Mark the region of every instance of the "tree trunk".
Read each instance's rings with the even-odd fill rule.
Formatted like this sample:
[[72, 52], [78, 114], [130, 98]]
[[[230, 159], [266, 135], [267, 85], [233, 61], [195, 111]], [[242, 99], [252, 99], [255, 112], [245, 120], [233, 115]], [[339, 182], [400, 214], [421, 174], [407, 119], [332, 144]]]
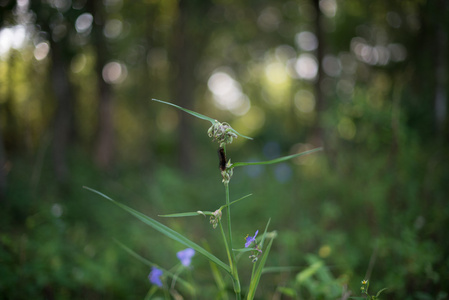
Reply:
[[52, 70], [51, 74], [52, 84], [57, 104], [56, 112], [54, 118], [54, 123], [52, 149], [53, 167], [56, 174], [56, 178], [59, 182], [63, 183], [67, 181], [70, 175], [67, 163], [67, 150], [71, 137], [73, 125], [73, 104], [74, 100], [73, 95], [73, 88], [69, 80], [67, 72], [67, 65], [63, 57], [61, 45], [56, 43], [52, 43]]
[[95, 69], [97, 74], [98, 102], [98, 119], [95, 142], [94, 149], [94, 160], [97, 166], [103, 169], [111, 169], [115, 152], [115, 140], [113, 114], [114, 106], [111, 86], [105, 82], [102, 76], [103, 69], [108, 61], [109, 56], [106, 45], [106, 40], [103, 34], [103, 27], [105, 20], [104, 11], [102, 1], [95, 0], [97, 1], [89, 1], [88, 4], [90, 12], [94, 17], [92, 33], [96, 56], [96, 64]]
[[436, 125], [437, 132], [440, 136], [446, 123], [447, 113], [447, 73], [446, 69], [447, 65], [447, 31], [446, 33], [447, 22], [444, 17], [445, 17], [447, 10], [447, 0], [438, 0], [436, 4], [438, 14], [436, 17], [439, 21], [437, 22], [435, 46], [436, 46], [435, 67], [435, 76], [436, 82], [435, 91], [434, 106]]
[[[313, 0], [316, 12], [315, 26], [314, 26], [316, 38], [317, 38], [318, 44], [316, 51], [316, 56], [318, 65], [318, 69], [317, 78], [314, 88], [315, 97], [316, 105], [316, 116], [312, 134], [312, 139], [311, 143], [315, 146], [325, 146], [325, 131], [323, 127], [321, 122], [326, 106], [325, 97], [321, 89], [323, 78], [324, 80], [324, 72], [321, 64], [323, 60], [324, 54], [324, 42], [322, 26], [321, 24], [322, 20], [322, 14], [319, 5], [320, 0]], [[331, 150], [325, 147], [325, 151], [329, 154]]]
[[0, 203], [4, 203], [5, 202], [5, 198], [7, 185], [7, 162], [6, 155], [4, 147], [2, 135], [2, 131], [0, 129]]
[[[195, 78], [195, 67], [201, 55], [203, 46], [210, 33], [209, 29], [204, 27], [204, 22], [201, 22], [210, 5], [210, 1], [200, 1], [180, 0], [178, 3], [178, 20], [175, 26], [172, 41], [173, 45], [172, 62], [174, 67], [173, 70], [173, 101], [181, 106], [189, 109], [193, 109], [194, 92], [197, 84]], [[181, 114], [179, 126], [178, 155], [179, 166], [184, 173], [190, 173], [195, 162], [194, 152], [194, 144], [192, 138], [192, 130], [191, 125], [192, 117], [186, 114]]]

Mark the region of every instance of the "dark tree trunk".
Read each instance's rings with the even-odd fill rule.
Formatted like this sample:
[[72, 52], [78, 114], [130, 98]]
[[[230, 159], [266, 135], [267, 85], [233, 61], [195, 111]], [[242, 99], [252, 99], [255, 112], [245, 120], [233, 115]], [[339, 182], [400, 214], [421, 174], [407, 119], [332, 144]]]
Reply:
[[436, 17], [438, 21], [436, 25], [436, 37], [434, 45], [436, 46], [435, 67], [435, 77], [436, 81], [435, 92], [434, 106], [436, 125], [438, 134], [441, 134], [446, 124], [447, 112], [447, 87], [446, 89], [447, 81], [447, 54], [448, 56], [447, 47], [447, 34], [446, 30], [448, 22], [447, 22], [445, 17], [447, 14], [447, 0], [438, 0], [436, 4], [438, 12]]
[[13, 152], [13, 153], [21, 142], [16, 139], [20, 136], [18, 133], [18, 124], [16, 123], [16, 119], [13, 113], [13, 86], [12, 75], [14, 71], [14, 56], [10, 56], [8, 59], [7, 72], [7, 77], [8, 81], [5, 83], [7, 87], [7, 92], [0, 106], [0, 178], [0, 199], [3, 200], [5, 195], [7, 184], [7, 176], [8, 170], [6, 149]]
[[115, 140], [113, 114], [114, 106], [111, 86], [105, 82], [102, 76], [102, 72], [104, 67], [108, 61], [109, 55], [106, 45], [106, 40], [103, 34], [103, 27], [105, 20], [103, 2], [96, 0], [88, 2], [89, 9], [94, 18], [92, 33], [96, 56], [96, 64], [95, 69], [97, 74], [98, 104], [98, 120], [94, 148], [94, 160], [97, 166], [103, 169], [109, 169], [112, 167], [115, 150]]
[[67, 162], [67, 150], [73, 131], [73, 123], [74, 119], [73, 114], [73, 105], [74, 99], [73, 92], [73, 88], [69, 80], [67, 72], [68, 64], [65, 62], [60, 44], [52, 43], [52, 62], [51, 79], [55, 97], [57, 102], [57, 106], [54, 118], [53, 129], [52, 155], [53, 161], [53, 167], [56, 174], [56, 178], [59, 182], [63, 183], [67, 181], [70, 174]]
[[[323, 114], [326, 108], [325, 97], [321, 89], [323, 78], [324, 80], [324, 73], [323, 69], [321, 65], [323, 60], [324, 54], [324, 41], [322, 27], [321, 23], [322, 21], [322, 14], [320, 10], [319, 4], [320, 0], [313, 0], [316, 12], [315, 26], [314, 27], [316, 36], [318, 41], [318, 45], [316, 51], [316, 56], [318, 64], [318, 71], [317, 78], [314, 89], [315, 94], [316, 108], [316, 116], [312, 134], [312, 141], [311, 141], [314, 146], [324, 146], [325, 142], [325, 133], [321, 120], [323, 118]], [[327, 147], [324, 148], [326, 152], [331, 149], [326, 149]]]
[[0, 129], [0, 203], [5, 202], [5, 198], [7, 185], [7, 160], [3, 142], [2, 132]]
[[[209, 29], [204, 27], [205, 14], [210, 6], [210, 1], [198, 1], [180, 0], [178, 3], [178, 19], [174, 29], [173, 38], [173, 51], [172, 55], [173, 69], [173, 101], [185, 108], [193, 109], [194, 92], [197, 84], [195, 78], [195, 67], [201, 55], [203, 46], [209, 34]], [[178, 154], [179, 166], [184, 173], [190, 173], [195, 162], [194, 152], [194, 145], [192, 139], [192, 130], [191, 125], [192, 117], [185, 114], [181, 114], [179, 127]]]

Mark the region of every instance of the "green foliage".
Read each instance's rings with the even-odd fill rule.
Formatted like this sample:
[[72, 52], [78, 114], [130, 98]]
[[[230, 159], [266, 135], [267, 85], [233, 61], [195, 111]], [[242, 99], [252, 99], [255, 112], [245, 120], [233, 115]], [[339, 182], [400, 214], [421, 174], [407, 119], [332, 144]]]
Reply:
[[[308, 278], [315, 284], [297, 286], [296, 274], [310, 268], [309, 255], [314, 255], [331, 275], [330, 286], [337, 282], [347, 286], [352, 295], [359, 295], [359, 278], [370, 272], [372, 292], [390, 287], [381, 299], [446, 299], [449, 292], [445, 279], [449, 277], [448, 208], [449, 180], [448, 111], [436, 101], [447, 89], [447, 43], [438, 36], [447, 34], [448, 22], [446, 1], [211, 1], [9, 1], [0, 1], [0, 207], [0, 297], [10, 299], [100, 299], [142, 298], [151, 286], [145, 281], [150, 269], [111, 241], [116, 238], [140, 256], [172, 265], [178, 246], [108, 203], [93, 200], [81, 187], [86, 184], [111, 195], [120, 195], [125, 204], [152, 218], [187, 211], [199, 218], [163, 218], [167, 226], [185, 234], [221, 259], [228, 255], [211, 225], [206, 227], [203, 215], [191, 209], [201, 209], [207, 217], [224, 204], [216, 195], [222, 191], [215, 154], [196, 119], [179, 117], [178, 104], [230, 122], [229, 126], [254, 138], [253, 142], [239, 137], [226, 152], [235, 162], [269, 161], [281, 155], [295, 155], [323, 142], [326, 149], [322, 154], [296, 158], [290, 164], [248, 166], [236, 169], [232, 182], [232, 200], [253, 191], [252, 199], [232, 204], [236, 245], [243, 240], [236, 232], [254, 232], [254, 227], [262, 228], [268, 218], [280, 230], [268, 258], [255, 298], [325, 296], [317, 273]], [[113, 164], [103, 170], [94, 164], [92, 149], [99, 140], [97, 124], [103, 112], [110, 112], [115, 154]], [[206, 300], [224, 296], [233, 288], [221, 270], [213, 272], [219, 289], [212, 285], [208, 260], [199, 260], [194, 279], [201, 283]], [[108, 62], [116, 62], [112, 75], [120, 68], [119, 82], [109, 84], [110, 108], [98, 109], [104, 64]], [[297, 76], [298, 58], [305, 55], [319, 63], [319, 77], [310, 80]], [[218, 99], [207, 84], [215, 73], [227, 78], [222, 87], [233, 88], [230, 98]], [[70, 177], [63, 183], [55, 176], [57, 147], [64, 140], [68, 141], [63, 156]], [[308, 51], [298, 44], [301, 32], [318, 33], [320, 49]], [[96, 19], [86, 31], [77, 31], [76, 18], [90, 12]], [[71, 120], [70, 128], [62, 139], [54, 137], [57, 120]], [[174, 105], [149, 105], [149, 96], [176, 100]], [[251, 275], [242, 259], [239, 264], [243, 286]], [[103, 33], [102, 53], [97, 53], [95, 33]], [[60, 99], [57, 94], [66, 86], [71, 90]], [[69, 118], [55, 117], [59, 111], [68, 112]], [[165, 297], [161, 292], [147, 295]], [[54, 72], [65, 69], [65, 76]]]
[[298, 291], [297, 295], [304, 295], [299, 298], [321, 299], [335, 299], [341, 296], [343, 283], [342, 281], [334, 277], [329, 268], [322, 259], [314, 255], [307, 255], [306, 260], [309, 266], [305, 269], [297, 274], [295, 278], [295, 286]]
[[[205, 212], [201, 211], [164, 215], [167, 217], [183, 217], [199, 215], [210, 215], [214, 230], [219, 225], [229, 262], [229, 266], [224, 263], [210, 252], [184, 236], [184, 235], [149, 217], [144, 214], [121, 203], [116, 201], [102, 193], [89, 187], [84, 188], [105, 198], [131, 214], [143, 222], [164, 235], [190, 248], [187, 250], [196, 251], [203, 255], [214, 265], [218, 266], [228, 273], [232, 280], [235, 294], [237, 299], [241, 299], [241, 285], [237, 268], [237, 264], [235, 252], [243, 252], [252, 251], [250, 258], [253, 264], [253, 269], [247, 295], [247, 300], [252, 300], [255, 296], [256, 291], [269, 253], [274, 239], [278, 235], [274, 232], [267, 235], [270, 219], [266, 226], [260, 244], [256, 240], [258, 229], [254, 236], [247, 240], [245, 247], [248, 250], [242, 249], [235, 249], [233, 245], [231, 225], [231, 205], [246, 198], [246, 196], [232, 202], [229, 199], [229, 183], [233, 173], [232, 169], [236, 166], [274, 164], [315, 152], [321, 148], [264, 162], [231, 164], [230, 161], [226, 163], [226, 157], [224, 148], [228, 144], [232, 143], [232, 139], [237, 137], [236, 132], [226, 123], [221, 123], [195, 112], [164, 101], [153, 99], [154, 101], [173, 106], [192, 115], [202, 119], [211, 121], [212, 127], [207, 131], [210, 138], [219, 142], [221, 154], [223, 157], [224, 165], [220, 165], [220, 170], [222, 174], [225, 188], [226, 204], [222, 206], [214, 212]], [[157, 265], [153, 263], [150, 263], [125, 246], [125, 250], [132, 255], [148, 265], [153, 266]], [[223, 208], [226, 208], [227, 220], [227, 234], [223, 229], [221, 220]], [[223, 290], [222, 278], [216, 274], [217, 271], [213, 268], [219, 291]], [[156, 285], [162, 286], [161, 282], [157, 279], [153, 279], [150, 272], [150, 281]], [[267, 247], [263, 248], [265, 240], [269, 236], [270, 240]], [[164, 269], [157, 267], [157, 274], [164, 274]], [[147, 293], [151, 296], [154, 292], [154, 288]], [[255, 244], [253, 248], [248, 248], [251, 244]], [[175, 276], [169, 273], [171, 277]]]
[[214, 256], [208, 251], [203, 248], [190, 240], [183, 235], [175, 231], [161, 223], [131, 208], [114, 200], [107, 196], [97, 191], [87, 187], [83, 187], [95, 193], [96, 193], [110, 201], [131, 214], [149, 226], [170, 238], [186, 246], [194, 249], [205, 256], [214, 263], [221, 267], [225, 271], [229, 273], [230, 271], [229, 267], [224, 264], [221, 260]]

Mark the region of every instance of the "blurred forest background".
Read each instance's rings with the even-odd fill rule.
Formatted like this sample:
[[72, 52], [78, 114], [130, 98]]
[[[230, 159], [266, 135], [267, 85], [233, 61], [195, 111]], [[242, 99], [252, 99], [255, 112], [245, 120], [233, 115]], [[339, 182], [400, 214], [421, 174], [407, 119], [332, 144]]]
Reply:
[[[185, 211], [214, 210], [224, 203], [224, 192], [218, 167], [217, 146], [207, 136], [208, 123], [149, 99], [154, 98], [168, 101], [231, 124], [236, 130], [255, 139], [251, 141], [239, 138], [227, 149], [232, 162], [265, 160], [321, 146], [326, 150], [286, 164], [235, 170], [231, 186], [231, 200], [253, 192], [254, 196], [233, 206], [234, 240], [243, 242], [245, 235], [263, 227], [271, 216], [271, 228], [279, 232], [266, 266], [294, 266], [298, 269], [264, 274], [257, 296], [261, 299], [287, 299], [295, 293], [303, 299], [339, 299], [343, 287], [359, 296], [361, 279], [370, 278], [372, 292], [388, 287], [382, 299], [448, 299], [449, 257], [449, 172], [448, 63], [449, 2], [442, 0], [283, 0], [238, 1], [234, 0], [157, 0], [135, 1], [111, 0], [0, 0], [0, 294], [2, 299], [142, 299], [150, 287], [147, 277], [150, 269], [118, 247], [115, 238], [148, 259], [168, 269], [178, 262], [175, 253], [183, 248], [82, 187], [90, 186], [172, 227], [198, 243], [207, 240], [214, 253], [224, 259], [226, 254], [216, 233], [206, 219], [159, 219], [158, 215]], [[195, 279], [200, 285], [201, 299], [214, 299], [215, 291], [207, 261], [198, 255], [193, 261]], [[240, 260], [243, 285], [248, 283], [251, 264], [246, 258]]]

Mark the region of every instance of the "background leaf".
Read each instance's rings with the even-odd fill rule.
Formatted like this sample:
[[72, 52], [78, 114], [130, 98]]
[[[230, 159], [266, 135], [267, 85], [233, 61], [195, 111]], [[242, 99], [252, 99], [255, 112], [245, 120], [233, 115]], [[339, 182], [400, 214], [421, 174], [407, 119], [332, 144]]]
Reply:
[[123, 209], [137, 218], [154, 229], [158, 231], [168, 237], [183, 244], [188, 247], [192, 248], [198, 252], [230, 274], [230, 270], [228, 266], [212, 254], [200, 246], [188, 239], [184, 236], [170, 228], [143, 214], [123, 204], [118, 202], [107, 196], [102, 193], [88, 187], [83, 187], [107, 199]]

